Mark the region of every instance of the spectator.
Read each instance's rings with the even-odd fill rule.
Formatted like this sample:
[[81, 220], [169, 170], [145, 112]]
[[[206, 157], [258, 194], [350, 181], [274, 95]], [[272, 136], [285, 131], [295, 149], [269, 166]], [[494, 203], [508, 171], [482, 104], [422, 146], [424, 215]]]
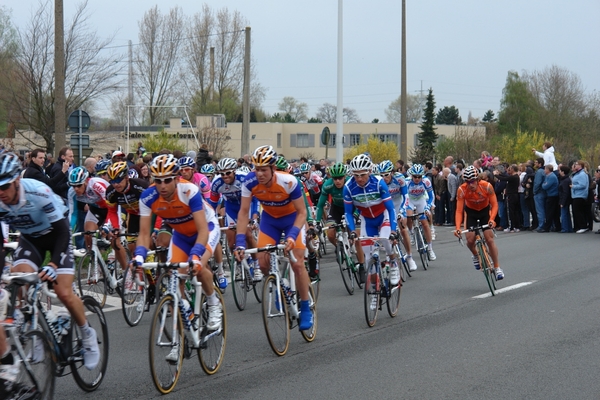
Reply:
[[579, 234], [587, 232], [588, 228], [587, 220], [587, 201], [589, 185], [589, 178], [583, 169], [584, 161], [580, 160], [574, 163], [572, 167], [573, 173], [571, 177], [571, 189], [573, 220], [573, 229]]
[[395, 162], [396, 171], [402, 173], [403, 169], [403, 167], [405, 164], [405, 163], [402, 159], [400, 159]]
[[445, 208], [444, 200], [447, 194], [447, 183], [442, 174], [441, 169], [442, 169], [439, 164], [431, 168], [431, 180], [434, 188], [435, 198], [435, 205], [434, 226], [441, 226], [445, 221]]
[[561, 230], [560, 218], [559, 195], [558, 189], [559, 185], [558, 179], [554, 173], [553, 174], [554, 168], [550, 165], [546, 165], [544, 169], [546, 177], [542, 185], [542, 187], [546, 193], [545, 214], [545, 222], [541, 231], [539, 232], [548, 232], [552, 229], [553, 231], [558, 232]]
[[524, 191], [525, 199], [527, 206], [530, 211], [531, 215], [531, 225], [530, 230], [534, 230], [538, 228], [539, 223], [535, 205], [533, 190], [535, 176], [535, 172], [531, 166], [527, 164], [526, 169], [526, 175], [524, 179], [523, 185], [525, 189]]
[[538, 226], [537, 231], [542, 230], [545, 222], [545, 206], [546, 194], [542, 187], [544, 181], [546, 176], [544, 170], [544, 158], [539, 158], [535, 161], [534, 165], [536, 169], [533, 186], [533, 191], [535, 207], [536, 212], [538, 221]]
[[480, 160], [481, 164], [481, 168], [483, 168], [487, 169], [492, 166], [492, 156], [486, 151], [482, 151]]
[[502, 174], [499, 170], [495, 170], [494, 173], [495, 177], [500, 181], [505, 181], [506, 184], [504, 192], [508, 218], [508, 222], [505, 230], [503, 231], [512, 233], [520, 231], [519, 200], [520, 202], [518, 191], [520, 184], [520, 179], [517, 165], [511, 165], [507, 170], [507, 174]]
[[555, 150], [551, 142], [546, 141], [543, 145], [543, 153], [538, 151], [534, 148], [532, 148], [532, 152], [539, 158], [543, 158], [544, 162], [544, 166], [548, 165], [552, 165], [554, 170], [558, 169], [558, 166], [556, 162], [554, 154]]
[[531, 214], [526, 198], [526, 192], [525, 183], [527, 175], [527, 166], [524, 162], [519, 165], [519, 186], [518, 190], [519, 196], [519, 201], [522, 219], [521, 228], [523, 230], [529, 230], [531, 225]]
[[455, 174], [457, 178], [457, 184], [459, 188], [464, 182], [463, 173], [464, 167], [465, 169], [464, 163], [458, 162], [457, 162], [455, 166]]
[[500, 179], [500, 177], [506, 177], [507, 175], [506, 171], [502, 165], [498, 164], [494, 169], [488, 171], [488, 172], [492, 171], [495, 178], [494, 188], [497, 199], [498, 205], [497, 226], [498, 224], [497, 230], [502, 230], [508, 228], [509, 226], [508, 216], [506, 210], [505, 194], [505, 190], [507, 185], [506, 179]]
[[586, 220], [588, 225], [588, 230], [593, 231], [593, 223], [594, 223], [591, 206], [592, 206], [594, 199], [596, 186], [596, 182], [590, 174], [590, 167], [588, 162], [584, 161], [584, 169], [589, 179], [588, 193], [587, 204], [587, 216]]
[[206, 143], [202, 144], [199, 150], [197, 158], [197, 169], [200, 170], [200, 168], [204, 165], [211, 163], [212, 159], [212, 152], [209, 152], [208, 147], [209, 146]]
[[95, 171], [96, 173], [95, 167], [97, 163], [97, 162], [96, 158], [90, 157], [85, 159], [84, 164], [83, 166], [87, 169], [90, 175], [91, 176], [95, 176]]
[[135, 155], [134, 153], [128, 153], [126, 159], [128, 168], [134, 167], [135, 163], [134, 161]]
[[31, 152], [31, 161], [28, 166], [23, 176], [24, 178], [28, 178], [35, 179], [44, 183], [50, 187], [54, 191], [58, 184], [63, 178], [64, 174], [68, 171], [68, 165], [63, 165], [63, 174], [58, 174], [54, 177], [52, 179], [47, 176], [45, 171], [43, 167], [45, 160], [45, 150], [37, 148]]
[[446, 221], [445, 225], [450, 226], [454, 226], [454, 216], [456, 208], [456, 196], [458, 188], [458, 180], [457, 176], [452, 173], [450, 168], [443, 168], [443, 175], [446, 180], [448, 189], [448, 209], [446, 215]]
[[570, 208], [572, 202], [570, 184], [571, 186], [571, 179], [569, 176], [571, 170], [568, 166], [562, 165], [559, 168], [559, 202], [561, 217], [561, 233], [572, 233], [573, 231]]
[[[57, 181], [54, 189], [53, 187], [54, 192], [58, 195], [68, 204], [67, 200], [69, 187], [68, 184], [68, 172], [73, 163], [74, 158], [72, 149], [68, 147], [64, 147], [59, 151], [57, 160], [52, 167], [49, 174], [48, 174], [51, 180], [56, 179]], [[60, 179], [55, 177], [60, 176]]]
[[115, 150], [112, 154], [111, 158], [111, 162], [114, 163], [122, 161], [126, 161], [126, 156], [123, 152], [119, 150]]

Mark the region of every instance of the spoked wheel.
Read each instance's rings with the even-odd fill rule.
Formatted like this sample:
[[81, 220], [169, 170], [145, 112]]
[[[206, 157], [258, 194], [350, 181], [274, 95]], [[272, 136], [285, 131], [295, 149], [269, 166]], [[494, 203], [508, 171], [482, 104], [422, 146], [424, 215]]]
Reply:
[[94, 330], [99, 351], [99, 361], [95, 368], [90, 370], [84, 366], [84, 355], [87, 346], [84, 340], [80, 329], [72, 320], [73, 332], [73, 355], [71, 363], [71, 370], [75, 380], [81, 389], [90, 392], [96, 390], [101, 383], [105, 375], [108, 363], [109, 345], [108, 328], [106, 324], [106, 319], [100, 306], [94, 298], [85, 295], [82, 300], [85, 311], [86, 317], [90, 327]]
[[406, 258], [402, 256], [406, 254], [406, 253], [402, 248], [403, 244], [402, 245], [400, 240], [397, 245], [393, 248], [396, 254], [398, 259], [403, 261], [402, 262], [403, 268], [405, 272], [406, 273], [402, 274], [402, 279], [404, 283], [406, 280], [406, 276], [411, 277], [410, 266], [409, 268], [408, 262], [404, 259]]
[[131, 326], [135, 326], [139, 324], [143, 316], [146, 303], [146, 299], [148, 283], [146, 275], [143, 271], [137, 273], [137, 277], [144, 286], [136, 285], [135, 278], [134, 269], [130, 268], [126, 268], [123, 276], [122, 291], [122, 311], [127, 324]]
[[314, 299], [315, 303], [318, 302], [319, 293], [320, 289], [320, 276], [318, 273], [316, 277], [310, 278], [310, 283], [311, 281], [310, 287], [314, 292]]
[[[258, 303], [262, 303], [262, 297], [264, 285], [264, 280], [265, 282], [264, 276], [262, 279], [258, 280], [253, 280], [253, 291], [256, 299]], [[255, 268], [259, 268], [257, 264]]]
[[400, 297], [402, 285], [402, 282], [400, 282], [395, 286], [391, 286], [389, 290], [389, 296], [387, 299], [387, 308], [388, 312], [391, 317], [395, 317], [397, 315], [400, 303]]
[[[207, 331], [205, 327], [202, 333], [202, 339], [200, 347], [197, 351], [200, 363], [202, 368], [206, 374], [211, 375], [217, 372], [223, 361], [226, 346], [227, 324], [226, 313], [224, 301], [222, 294], [217, 289], [215, 291], [222, 305], [222, 325], [220, 330], [214, 331]], [[202, 318], [203, 326], [206, 327], [208, 316], [206, 300], [206, 296], [202, 295]]]
[[309, 305], [311, 310], [313, 314], [313, 325], [311, 329], [304, 331], [300, 331], [302, 336], [307, 342], [311, 342], [315, 339], [317, 330], [317, 311], [316, 304], [317, 306], [316, 295], [314, 292], [314, 289], [311, 285], [309, 288]]
[[415, 241], [417, 249], [419, 253], [422, 265], [424, 270], [427, 270], [429, 265], [428, 255], [427, 254], [427, 250], [425, 247], [424, 243], [423, 238], [420, 233], [421, 232], [415, 232]]
[[343, 244], [338, 242], [336, 248], [336, 253], [335, 251], [336, 258], [342, 277], [344, 285], [349, 294], [353, 296], [354, 290], [354, 275], [352, 269], [346, 262], [346, 256], [343, 248]]
[[319, 245], [319, 255], [322, 256], [327, 254], [326, 243], [325, 236], [323, 233], [323, 231], [322, 231], [318, 233]]
[[77, 274], [77, 280], [79, 291], [81, 296], [89, 296], [95, 299], [101, 307], [104, 307], [107, 296], [107, 286], [106, 277], [101, 263], [97, 258], [98, 256], [95, 252], [91, 251], [81, 258], [79, 264]]
[[[179, 378], [181, 372], [184, 356], [184, 337], [183, 324], [179, 310], [172, 295], [165, 295], [161, 299], [154, 313], [151, 328], [149, 343], [149, 360], [152, 379], [158, 391], [163, 394], [171, 393]], [[176, 336], [174, 341], [173, 339], [174, 334]]]
[[364, 286], [364, 305], [366, 321], [369, 327], [373, 327], [375, 325], [377, 318], [380, 302], [380, 282], [378, 274], [367, 274], [367, 280]]
[[35, 387], [40, 395], [39, 399], [53, 399], [55, 380], [54, 372], [55, 368], [53, 359], [54, 357], [48, 340], [42, 331], [32, 330], [27, 332], [18, 339], [15, 340], [21, 340], [25, 357], [25, 361], [28, 365], [27, 367], [24, 362], [20, 363], [20, 370], [19, 374], [21, 383], [29, 387]]
[[482, 245], [478, 243], [477, 248], [480, 259], [480, 264], [483, 271], [490, 291], [493, 297], [495, 294], [496, 288], [495, 283], [495, 273], [494, 269], [491, 264], [488, 253], [484, 249]]
[[279, 356], [283, 356], [288, 350], [290, 338], [290, 331], [287, 304], [283, 295], [282, 288], [278, 292], [275, 276], [270, 275], [264, 280], [262, 308], [263, 321], [267, 338], [272, 349]]
[[239, 311], [243, 311], [245, 308], [247, 300], [247, 293], [249, 289], [247, 280], [249, 277], [245, 276], [249, 271], [244, 268], [244, 264], [240, 262], [237, 262], [233, 264], [231, 271], [231, 286], [235, 304]]

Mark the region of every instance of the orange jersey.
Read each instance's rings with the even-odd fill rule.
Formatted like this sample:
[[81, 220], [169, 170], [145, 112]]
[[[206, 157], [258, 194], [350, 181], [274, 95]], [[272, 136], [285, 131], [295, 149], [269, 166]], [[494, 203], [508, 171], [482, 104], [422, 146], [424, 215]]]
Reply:
[[276, 218], [286, 216], [296, 212], [295, 208], [292, 201], [302, 197], [302, 193], [297, 178], [289, 174], [281, 172], [275, 172], [272, 179], [271, 186], [269, 187], [258, 183], [255, 172], [252, 172], [247, 175], [246, 181], [242, 185], [242, 197], [256, 197], [261, 204], [264, 212]]
[[490, 213], [490, 220], [495, 219], [498, 211], [498, 205], [497, 200], [493, 186], [488, 182], [479, 180], [476, 190], [469, 189], [467, 183], [463, 183], [458, 189], [457, 193], [456, 220], [456, 226], [460, 226], [462, 222], [464, 209], [465, 206], [470, 209], [478, 211], [482, 210], [489, 205], [491, 206]]

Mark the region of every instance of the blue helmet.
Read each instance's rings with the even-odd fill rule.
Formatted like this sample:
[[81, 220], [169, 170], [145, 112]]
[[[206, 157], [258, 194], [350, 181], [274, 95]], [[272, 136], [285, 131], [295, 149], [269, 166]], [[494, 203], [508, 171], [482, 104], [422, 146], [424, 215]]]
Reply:
[[22, 165], [17, 155], [11, 152], [5, 152], [0, 155], [0, 185], [2, 185], [13, 182], [19, 177], [22, 170]]
[[193, 158], [186, 156], [185, 156], [178, 159], [178, 163], [180, 167], [181, 168], [185, 167], [196, 168], [196, 163]]
[[388, 173], [393, 172], [394, 168], [394, 166], [390, 160], [384, 160], [386, 161], [382, 161], [379, 165], [379, 172], [382, 173]]
[[133, 169], [129, 169], [128, 173], [128, 177], [134, 179], [139, 177], [137, 170]]
[[308, 172], [312, 169], [311, 168], [310, 164], [306, 163], [302, 163], [299, 168], [301, 172]]
[[420, 175], [420, 176], [424, 175], [424, 169], [422, 165], [420, 164], [415, 164], [409, 168], [408, 173], [410, 175]]
[[214, 175], [215, 173], [215, 167], [211, 164], [206, 164], [201, 167], [201, 171], [199, 171], [203, 174], [209, 174]]
[[95, 169], [96, 175], [99, 175], [107, 173], [108, 168], [111, 164], [111, 161], [107, 159], [102, 159], [96, 163]]
[[83, 167], [80, 166], [75, 168], [69, 173], [68, 180], [68, 185], [71, 186], [77, 186], [85, 183], [88, 177], [89, 177], [89, 173], [87, 169]]

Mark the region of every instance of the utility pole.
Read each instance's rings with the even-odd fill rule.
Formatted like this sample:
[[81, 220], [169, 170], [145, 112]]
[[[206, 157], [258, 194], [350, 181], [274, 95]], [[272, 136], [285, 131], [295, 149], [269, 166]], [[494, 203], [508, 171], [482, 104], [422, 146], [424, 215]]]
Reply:
[[336, 130], [336, 162], [343, 162], [343, 104], [343, 0], [338, 0], [338, 31], [337, 54], [337, 107]]
[[58, 157], [58, 153], [66, 144], [66, 136], [65, 132], [66, 126], [66, 110], [65, 87], [65, 69], [64, 46], [64, 23], [63, 0], [55, 0], [55, 35], [54, 58], [55, 80], [55, 90], [54, 111], [55, 115], [54, 128], [55, 132], [54, 137], [54, 155]]
[[215, 48], [213, 45], [210, 49], [210, 80], [209, 101], [213, 101], [214, 86], [215, 74]]
[[128, 70], [128, 105], [134, 105], [133, 84], [133, 57], [132, 42], [130, 39], [128, 42], [128, 54], [129, 58], [128, 63], [129, 61]]
[[241, 157], [245, 154], [249, 154], [249, 142], [250, 104], [250, 54], [251, 32], [251, 27], [245, 27], [245, 41], [244, 64], [244, 73], [243, 96], [242, 125], [241, 148]]
[[408, 163], [407, 140], [407, 102], [406, 57], [406, 4], [405, 0], [402, 0], [402, 36], [401, 43], [402, 41], [401, 58], [401, 124], [400, 128], [401, 142], [401, 159]]

